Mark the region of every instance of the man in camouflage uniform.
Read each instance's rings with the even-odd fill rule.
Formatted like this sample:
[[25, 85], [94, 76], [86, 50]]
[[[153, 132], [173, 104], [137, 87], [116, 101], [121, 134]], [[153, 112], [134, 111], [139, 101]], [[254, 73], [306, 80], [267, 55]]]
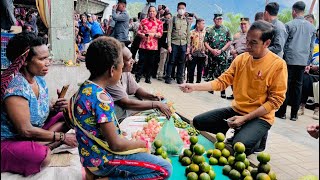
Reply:
[[[210, 81], [214, 79], [214, 77], [218, 77], [228, 68], [230, 64], [228, 63], [227, 62], [227, 55], [226, 51], [230, 46], [232, 42], [232, 38], [228, 28], [222, 25], [223, 17], [222, 19], [222, 14], [214, 14], [214, 21], [215, 25], [206, 32], [205, 39], [204, 38], [205, 45], [209, 52], [208, 62], [207, 67], [208, 65], [208, 73], [206, 81]], [[225, 91], [221, 91], [221, 96], [222, 98], [226, 98], [226, 96]]]
[[[250, 25], [249, 18], [243, 17], [241, 18], [240, 19], [240, 25], [241, 31], [234, 34], [233, 39], [231, 46], [231, 49], [230, 54], [232, 55], [231, 59], [231, 63], [234, 58], [235, 60], [235, 57], [245, 52], [246, 48], [246, 39], [247, 33], [250, 27]], [[234, 99], [233, 95], [231, 95], [226, 98], [228, 99]]]

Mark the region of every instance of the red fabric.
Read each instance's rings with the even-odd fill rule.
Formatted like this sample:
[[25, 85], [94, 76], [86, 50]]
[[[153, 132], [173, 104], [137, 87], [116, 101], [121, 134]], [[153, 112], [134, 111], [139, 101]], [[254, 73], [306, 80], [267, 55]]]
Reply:
[[[151, 20], [148, 18], [141, 20], [140, 25], [138, 31], [138, 33], [147, 34], [153, 33], [157, 33], [161, 37], [163, 33], [163, 22], [157, 19], [153, 20]], [[149, 50], [158, 50], [158, 41], [159, 37], [150, 37], [150, 36], [146, 38], [142, 38], [140, 44], [139, 48]]]
[[4, 95], [6, 89], [16, 73], [19, 72], [20, 69], [24, 63], [28, 55], [30, 49], [28, 47], [27, 50], [21, 55], [17, 58], [15, 60], [1, 75], [1, 104], [2, 102], [2, 98]]

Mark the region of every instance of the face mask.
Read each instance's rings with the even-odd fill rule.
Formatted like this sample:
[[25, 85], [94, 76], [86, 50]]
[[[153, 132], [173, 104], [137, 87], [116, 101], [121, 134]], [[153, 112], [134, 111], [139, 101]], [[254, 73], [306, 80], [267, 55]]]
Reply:
[[184, 15], [185, 13], [185, 9], [179, 9], [178, 12], [179, 15]]

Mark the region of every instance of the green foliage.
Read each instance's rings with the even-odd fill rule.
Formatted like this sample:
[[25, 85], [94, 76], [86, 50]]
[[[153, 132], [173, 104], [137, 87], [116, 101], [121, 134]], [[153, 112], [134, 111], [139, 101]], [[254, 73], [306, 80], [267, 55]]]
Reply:
[[289, 8], [282, 10], [278, 15], [278, 19], [285, 24], [286, 23], [292, 20], [292, 12], [291, 14], [292, 10]]
[[131, 18], [136, 17], [137, 17], [139, 12], [141, 12], [144, 7], [145, 7], [145, 3], [139, 2], [135, 2], [133, 3], [129, 3], [127, 4], [127, 8], [126, 8]]
[[239, 31], [240, 29], [240, 18], [244, 16], [243, 15], [239, 13], [235, 14], [231, 13], [227, 13], [226, 15], [228, 18], [228, 20], [224, 20], [223, 25], [225, 25], [229, 30], [232, 35], [233, 35]]

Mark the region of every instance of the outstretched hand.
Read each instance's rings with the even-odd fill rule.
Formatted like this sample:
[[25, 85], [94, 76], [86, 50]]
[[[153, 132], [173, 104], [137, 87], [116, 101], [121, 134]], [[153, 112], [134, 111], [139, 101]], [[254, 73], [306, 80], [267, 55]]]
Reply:
[[307, 131], [310, 135], [311, 136], [315, 138], [316, 139], [320, 138], [319, 137], [319, 124], [313, 124], [315, 125], [310, 125], [307, 127]]
[[193, 85], [189, 83], [186, 83], [179, 85], [180, 90], [184, 92], [185, 93], [190, 93], [194, 91], [195, 90], [193, 86], [191, 86]]

